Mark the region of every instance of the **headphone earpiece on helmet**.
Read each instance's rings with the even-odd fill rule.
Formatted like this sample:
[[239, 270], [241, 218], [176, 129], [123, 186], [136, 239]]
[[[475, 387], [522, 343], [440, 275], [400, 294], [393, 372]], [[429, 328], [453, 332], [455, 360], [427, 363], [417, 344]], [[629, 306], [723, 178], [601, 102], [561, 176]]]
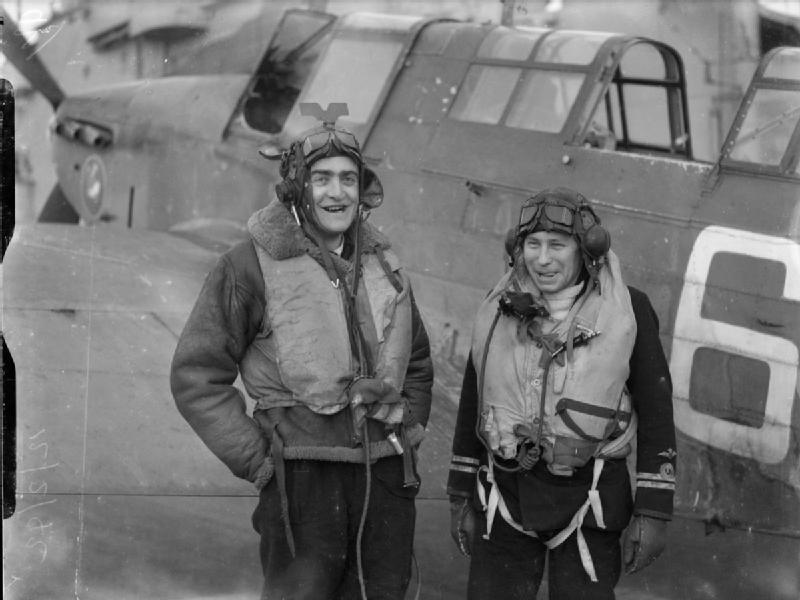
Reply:
[[594, 261], [598, 260], [609, 251], [611, 243], [609, 232], [601, 225], [597, 224], [590, 227], [584, 234], [582, 242], [582, 250]]
[[360, 193], [360, 202], [367, 211], [378, 207], [382, 204], [384, 197], [384, 192], [382, 184], [376, 173], [371, 169], [362, 165], [362, 181]]
[[578, 209], [578, 220], [581, 230], [578, 235], [581, 245], [581, 249], [592, 261], [596, 261], [603, 257], [609, 250], [611, 245], [611, 240], [609, 232], [600, 224], [600, 219], [584, 198]]
[[303, 206], [304, 201], [307, 205], [303, 188], [306, 169], [298, 143], [293, 143], [290, 148], [282, 153], [279, 173], [282, 178], [275, 186], [276, 195], [280, 201], [295, 212], [299, 210], [303, 212], [309, 210], [310, 206]]
[[275, 191], [278, 198], [283, 204], [291, 205], [296, 203], [297, 198], [296, 187], [293, 181], [286, 180], [282, 180], [275, 185]]

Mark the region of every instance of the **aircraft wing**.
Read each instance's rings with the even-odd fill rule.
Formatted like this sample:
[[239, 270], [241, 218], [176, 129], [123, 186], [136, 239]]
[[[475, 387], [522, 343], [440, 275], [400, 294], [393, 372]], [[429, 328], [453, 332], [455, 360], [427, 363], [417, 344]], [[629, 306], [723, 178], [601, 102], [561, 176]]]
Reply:
[[[257, 598], [261, 584], [257, 534], [250, 527], [250, 516], [258, 501], [252, 485], [235, 478], [205, 447], [176, 410], [169, 389], [168, 372], [176, 342], [202, 283], [220, 252], [169, 233], [101, 227], [38, 224], [18, 227], [3, 262], [3, 333], [14, 361], [16, 376], [16, 511], [3, 525], [4, 597], [11, 599], [72, 596], [84, 598]], [[448, 532], [448, 510], [444, 489], [455, 408], [451, 402], [438, 393], [429, 433], [421, 452], [423, 487], [419, 494], [417, 552], [425, 589], [438, 597], [459, 598], [466, 582], [466, 560], [456, 556]], [[436, 582], [435, 572], [457, 574]]]

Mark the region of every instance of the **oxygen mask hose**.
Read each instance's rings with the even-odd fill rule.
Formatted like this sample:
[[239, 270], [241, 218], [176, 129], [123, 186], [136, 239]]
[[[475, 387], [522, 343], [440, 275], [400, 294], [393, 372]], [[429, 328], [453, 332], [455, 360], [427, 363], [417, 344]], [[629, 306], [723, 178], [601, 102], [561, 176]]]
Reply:
[[362, 427], [362, 436], [364, 448], [365, 468], [365, 490], [362, 511], [357, 534], [356, 547], [357, 567], [358, 577], [362, 600], [367, 600], [365, 583], [362, 560], [362, 552], [361, 545], [370, 498], [371, 484], [371, 465], [368, 428], [368, 421], [365, 417]]

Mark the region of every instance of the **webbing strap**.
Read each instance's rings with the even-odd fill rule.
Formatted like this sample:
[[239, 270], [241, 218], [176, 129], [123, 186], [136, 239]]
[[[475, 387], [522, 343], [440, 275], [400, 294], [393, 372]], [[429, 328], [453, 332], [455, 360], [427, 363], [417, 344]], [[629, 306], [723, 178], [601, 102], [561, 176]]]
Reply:
[[[575, 531], [582, 565], [593, 583], [598, 581], [589, 548], [581, 529], [586, 513], [591, 508], [598, 527], [605, 529], [601, 500], [597, 486], [605, 461], [601, 458], [596, 458], [593, 469], [593, 480], [587, 499], [573, 517], [567, 527], [544, 543], [550, 550], [556, 548]], [[494, 519], [498, 510], [505, 521], [517, 531], [531, 537], [538, 538], [536, 532], [524, 530], [521, 525], [513, 519], [494, 479], [491, 457], [487, 466], [481, 466], [478, 472], [485, 471], [490, 488], [488, 500], [480, 478], [476, 478], [477, 489], [480, 502], [486, 514], [486, 532], [482, 537], [488, 541], [490, 535]]]
[[288, 497], [286, 488], [286, 484], [283, 440], [277, 430], [277, 423], [273, 428], [272, 432], [271, 451], [275, 465], [275, 474], [280, 498], [281, 510], [281, 517], [284, 524], [285, 535], [289, 549], [293, 558], [296, 556], [295, 544], [291, 524], [288, 505]]
[[602, 507], [597, 486], [604, 464], [604, 459], [596, 458], [594, 465], [592, 485], [588, 493], [588, 498], [577, 512], [567, 527], [544, 544], [551, 550], [563, 543], [575, 530], [582, 564], [593, 583], [598, 581], [589, 549], [581, 529], [585, 517], [589, 509], [592, 509], [598, 527], [605, 529]]
[[632, 411], [630, 414], [630, 422], [622, 435], [608, 442], [598, 450], [597, 456], [601, 458], [619, 458], [625, 454], [619, 455], [632, 440], [636, 434], [638, 427], [638, 418], [637, 413]]
[[524, 530], [522, 526], [513, 519], [494, 479], [492, 466], [493, 462], [491, 456], [487, 466], [481, 466], [478, 472], [485, 471], [488, 482], [490, 486], [489, 496], [487, 501], [485, 489], [480, 481], [479, 477], [476, 477], [477, 488], [479, 499], [483, 508], [486, 513], [487, 528], [483, 538], [488, 540], [490, 535], [494, 519], [498, 510], [505, 521], [516, 530], [526, 535], [534, 538], [538, 537], [535, 532]]
[[616, 417], [618, 413], [625, 415], [630, 415], [626, 413], [614, 409], [589, 403], [583, 402], [570, 398], [563, 397], [557, 403], [555, 412], [560, 413], [568, 410], [572, 410], [586, 414], [603, 418], [611, 419]]
[[376, 246], [376, 255], [381, 266], [385, 274], [395, 289], [397, 293], [401, 293], [403, 288], [398, 276], [393, 272], [386, 258], [382, 248]]
[[[592, 442], [603, 442], [613, 433], [616, 428], [615, 418], [624, 421], [630, 421], [631, 417], [631, 413], [594, 405], [567, 398], [562, 398], [556, 404], [555, 411], [565, 424], [569, 428], [582, 439]], [[569, 410], [572, 410], [597, 417], [609, 419], [604, 432], [603, 437], [598, 438], [590, 435], [585, 432], [569, 414]]]

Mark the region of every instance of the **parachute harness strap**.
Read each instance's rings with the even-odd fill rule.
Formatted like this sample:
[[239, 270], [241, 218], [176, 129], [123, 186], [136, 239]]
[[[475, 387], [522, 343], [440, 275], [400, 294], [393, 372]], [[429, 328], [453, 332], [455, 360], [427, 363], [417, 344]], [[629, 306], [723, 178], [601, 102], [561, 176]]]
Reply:
[[[565, 528], [553, 537], [543, 542], [547, 548], [552, 550], [562, 544], [575, 531], [582, 565], [593, 583], [598, 581], [589, 549], [581, 528], [586, 515], [591, 507], [598, 527], [605, 529], [602, 507], [597, 484], [604, 465], [604, 458], [595, 458], [592, 486], [588, 493], [588, 498]], [[536, 532], [526, 530], [513, 519], [495, 481], [493, 473], [493, 463], [490, 457], [487, 465], [481, 466], [479, 470], [486, 473], [486, 478], [490, 488], [488, 498], [484, 487], [479, 478], [476, 478], [478, 496], [486, 516], [486, 532], [482, 536], [485, 540], [489, 540], [495, 517], [499, 510], [500, 515], [512, 528], [529, 537], [538, 538]]]
[[581, 528], [585, 517], [590, 507], [594, 515], [598, 527], [605, 529], [602, 507], [599, 493], [597, 486], [605, 461], [601, 458], [595, 458], [592, 484], [585, 502], [573, 517], [568, 526], [554, 537], [544, 543], [550, 549], [557, 547], [567, 539], [575, 531], [582, 565], [593, 583], [598, 581], [590, 552]]
[[493, 466], [494, 463], [490, 454], [488, 464], [480, 467], [479, 472], [485, 472], [487, 481], [490, 487], [488, 499], [487, 500], [485, 488], [477, 477], [476, 479], [478, 496], [483, 509], [486, 514], [486, 533], [482, 536], [485, 540], [489, 539], [494, 520], [498, 510], [503, 519], [512, 527], [519, 532], [525, 535], [536, 538], [538, 537], [535, 532], [524, 530], [522, 526], [513, 519], [494, 479]]

